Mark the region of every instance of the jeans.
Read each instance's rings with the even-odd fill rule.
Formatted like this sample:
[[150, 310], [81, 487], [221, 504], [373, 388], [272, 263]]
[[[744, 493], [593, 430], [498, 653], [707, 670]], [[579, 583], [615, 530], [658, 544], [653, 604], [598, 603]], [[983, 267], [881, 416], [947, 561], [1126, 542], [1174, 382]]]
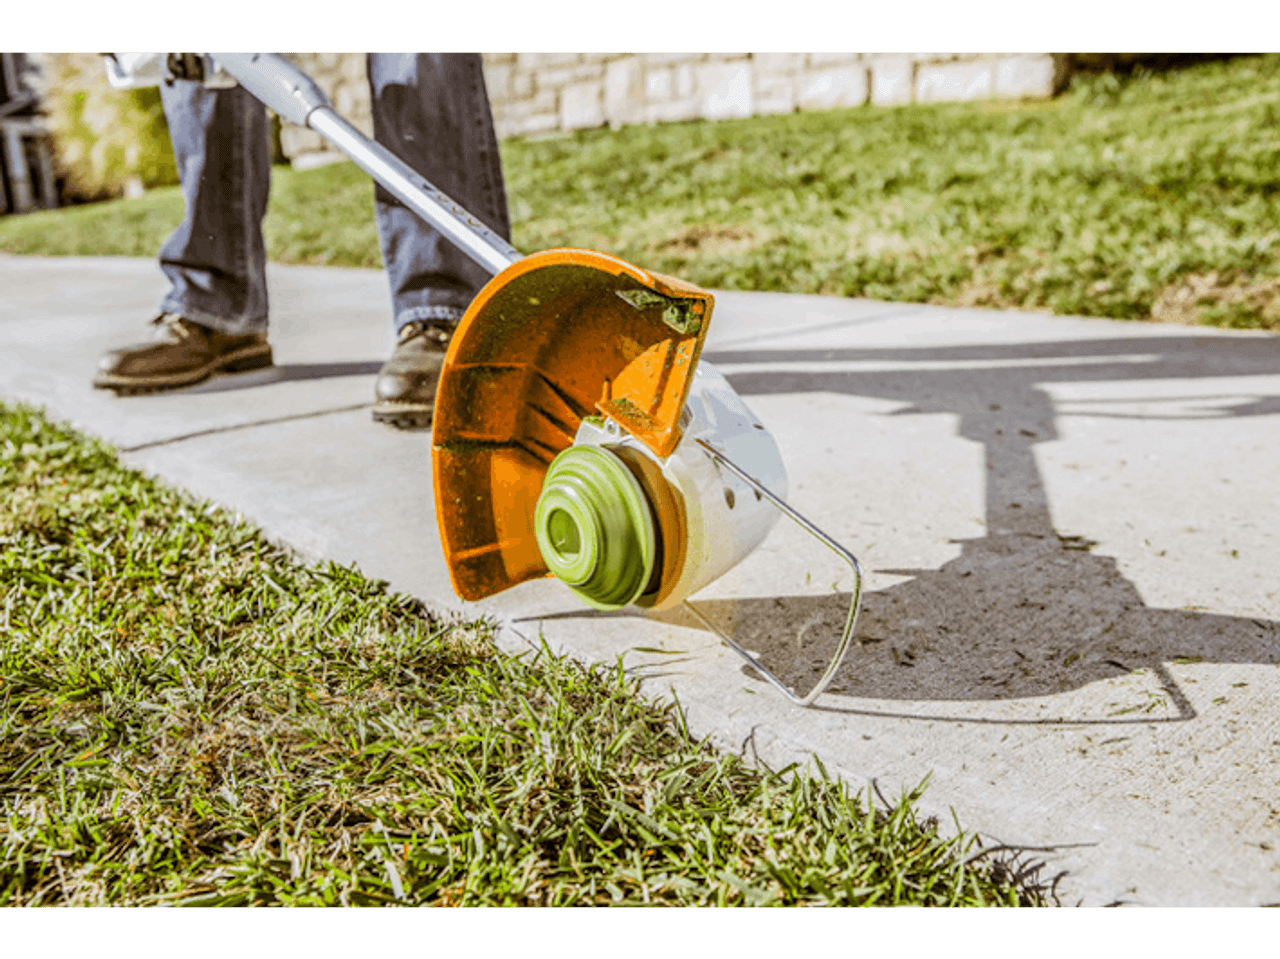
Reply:
[[[267, 330], [268, 308], [262, 223], [269, 199], [271, 156], [270, 122], [266, 108], [242, 88], [208, 89], [195, 82], [179, 81], [162, 88], [162, 99], [186, 205], [183, 222], [160, 249], [160, 266], [172, 286], [159, 307], [229, 335], [260, 333]], [[509, 241], [510, 229], [499, 153], [479, 54], [367, 54], [375, 138], [433, 184]], [[391, 293], [393, 322], [397, 330], [416, 319], [456, 322], [491, 275], [379, 186], [375, 187], [375, 217]]]

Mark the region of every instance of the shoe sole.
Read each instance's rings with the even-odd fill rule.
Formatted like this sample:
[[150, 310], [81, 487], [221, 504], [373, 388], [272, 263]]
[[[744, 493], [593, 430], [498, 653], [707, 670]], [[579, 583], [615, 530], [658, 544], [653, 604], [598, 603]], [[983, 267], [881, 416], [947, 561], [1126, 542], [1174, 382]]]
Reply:
[[138, 395], [189, 386], [202, 382], [217, 372], [228, 373], [245, 372], [270, 366], [274, 363], [270, 345], [253, 345], [224, 355], [204, 366], [182, 373], [133, 377], [101, 373], [93, 382], [94, 388], [109, 389], [120, 395]]
[[433, 420], [433, 406], [419, 404], [382, 401], [375, 405], [372, 411], [373, 420], [403, 430], [425, 430], [431, 428]]

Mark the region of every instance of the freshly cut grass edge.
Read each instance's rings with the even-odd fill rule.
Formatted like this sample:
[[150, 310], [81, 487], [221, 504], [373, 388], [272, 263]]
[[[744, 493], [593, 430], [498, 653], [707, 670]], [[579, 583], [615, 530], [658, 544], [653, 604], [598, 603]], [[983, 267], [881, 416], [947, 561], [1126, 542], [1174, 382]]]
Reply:
[[147, 905], [345, 904], [532, 905], [609, 904], [741, 905], [796, 904], [1038, 905], [1052, 901], [1052, 884], [1039, 882], [1041, 865], [1005, 851], [990, 854], [958, 825], [951, 836], [915, 811], [925, 783], [893, 802], [847, 789], [817, 762], [774, 772], [692, 739], [679, 703], [652, 703], [622, 663], [596, 669], [544, 649], [519, 657], [496, 650], [490, 624], [442, 621], [417, 601], [337, 564], [304, 565], [248, 524], [123, 467], [111, 447], [56, 424], [28, 405], [0, 405], [0, 904]]

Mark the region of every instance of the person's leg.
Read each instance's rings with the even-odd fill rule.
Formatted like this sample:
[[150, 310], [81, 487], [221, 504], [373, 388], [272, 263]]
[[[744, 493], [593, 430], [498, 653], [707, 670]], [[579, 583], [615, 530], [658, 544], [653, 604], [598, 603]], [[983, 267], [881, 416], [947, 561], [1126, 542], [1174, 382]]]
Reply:
[[261, 333], [267, 330], [268, 305], [265, 272], [266, 253], [261, 227], [270, 190], [271, 144], [270, 121], [265, 107], [243, 88], [207, 89], [195, 82], [179, 81], [162, 88], [162, 98], [186, 205], [184, 220], [162, 247], [159, 256], [161, 267], [172, 287], [161, 303], [162, 311], [178, 313], [199, 324], [229, 334]]
[[269, 193], [271, 153], [270, 124], [265, 108], [242, 88], [210, 90], [195, 82], [177, 81], [162, 88], [162, 99], [185, 201], [184, 220], [161, 248], [158, 261], [172, 288], [161, 301], [155, 342], [109, 353], [101, 359], [95, 385], [120, 390], [164, 389], [197, 382], [216, 370], [247, 369], [271, 364], [271, 352], [266, 340], [267, 304], [265, 249], [261, 228]]
[[[434, 54], [370, 54], [367, 59], [376, 140], [509, 241], [510, 227], [499, 152], [479, 54], [438, 53]], [[390, 287], [394, 323], [399, 335], [396, 351], [377, 379], [374, 418], [404, 426], [429, 426], [438, 373], [450, 332], [490, 274], [376, 184], [375, 203], [378, 229]]]

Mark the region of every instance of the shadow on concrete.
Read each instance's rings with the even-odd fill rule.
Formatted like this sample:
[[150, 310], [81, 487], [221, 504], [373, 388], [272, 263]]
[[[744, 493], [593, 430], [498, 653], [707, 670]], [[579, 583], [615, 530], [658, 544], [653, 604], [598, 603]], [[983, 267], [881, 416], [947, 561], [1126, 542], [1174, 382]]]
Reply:
[[[1047, 383], [1262, 375], [1280, 373], [1280, 340], [1176, 335], [945, 348], [793, 351], [721, 351], [705, 357], [721, 366], [764, 362], [765, 371], [727, 374], [743, 397], [782, 392], [843, 392], [910, 404], [892, 415], [948, 413], [960, 416], [959, 435], [983, 444], [986, 463], [986, 537], [961, 541], [962, 555], [937, 570], [891, 570], [914, 578], [910, 582], [865, 595], [854, 649], [830, 690], [861, 698], [923, 700], [998, 700], [1055, 694], [1136, 670], [1151, 670], [1168, 701], [1143, 718], [1165, 717], [1170, 704], [1182, 719], [1195, 714], [1164, 665], [1179, 659], [1265, 663], [1280, 663], [1280, 623], [1148, 607], [1111, 558], [1091, 554], [1088, 541], [1063, 537], [1055, 529], [1034, 454], [1036, 444], [1058, 438], [1052, 401], [1042, 386]], [[1001, 362], [983, 370], [934, 368], [920, 371], [770, 372], [766, 364], [780, 362]], [[1234, 405], [1209, 405], [1179, 418], [1224, 418], [1280, 413], [1279, 397], [1262, 395]], [[775, 644], [761, 649], [766, 667], [796, 683], [810, 664], [790, 658]], [[751, 609], [739, 608], [720, 612], [727, 621], [751, 622]], [[845, 596], [820, 600], [837, 608]], [[818, 611], [797, 610], [802, 620]]]
[[[882, 570], [914, 579], [864, 596], [855, 643], [829, 691], [856, 699], [923, 701], [997, 701], [1054, 695], [1141, 670], [1124, 702], [1086, 714], [1062, 714], [1023, 723], [1187, 721], [1196, 713], [1165, 665], [1180, 660], [1271, 664], [1280, 662], [1280, 622], [1148, 607], [1111, 558], [1093, 554], [1090, 541], [1057, 533], [1035, 458], [1035, 445], [1057, 438], [1054, 408], [1043, 383], [1262, 375], [1280, 373], [1280, 339], [1174, 336], [1125, 338], [951, 348], [717, 351], [706, 353], [744, 397], [775, 393], [834, 392], [907, 403], [895, 416], [946, 413], [960, 416], [959, 434], [985, 448], [987, 536], [960, 542], [962, 554], [939, 569]], [[850, 599], [847, 593], [823, 597], [789, 596], [697, 601], [700, 610], [795, 690], [807, 690], [829, 657]], [[1204, 397], [1187, 398], [1202, 408], [1166, 420], [1280, 414], [1280, 396], [1258, 396], [1233, 405], [1214, 405]], [[895, 370], [803, 371], [805, 363], [895, 363]], [[705, 628], [686, 612], [677, 609], [660, 617], [675, 625]], [[828, 697], [821, 708], [880, 715], [902, 714], [833, 705]], [[1011, 722], [962, 716], [919, 716], [932, 720]], [[760, 365], [759, 371], [735, 372], [743, 364]], [[973, 362], [998, 364], [975, 369]]]
[[[384, 365], [379, 362], [358, 362], [307, 364], [284, 364], [250, 372], [216, 375], [201, 383], [173, 391], [169, 395], [198, 395], [257, 388], [280, 383], [341, 377], [376, 375]], [[271, 416], [249, 421], [207, 428], [152, 441], [119, 447], [121, 452], [136, 452], [162, 446], [167, 446], [206, 436], [233, 432], [298, 420], [309, 419], [368, 408], [373, 405], [374, 398], [371, 389], [368, 402], [329, 407], [283, 416]]]
[[310, 364], [289, 364], [277, 365], [256, 371], [226, 375], [217, 375], [201, 383], [172, 392], [176, 394], [195, 395], [240, 390], [286, 382], [352, 376], [377, 375], [384, 363], [371, 361]]

